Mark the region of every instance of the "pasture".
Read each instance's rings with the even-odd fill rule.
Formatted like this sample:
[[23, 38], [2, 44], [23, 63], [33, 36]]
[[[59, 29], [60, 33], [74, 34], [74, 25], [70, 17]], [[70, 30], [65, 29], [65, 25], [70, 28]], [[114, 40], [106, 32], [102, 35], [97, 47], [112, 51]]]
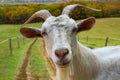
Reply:
[[[21, 34], [19, 32], [20, 25], [8, 25], [2, 24], [4, 25], [0, 25], [0, 42], [3, 42], [1, 43], [0, 44], [0, 80], [16, 80], [18, 75], [20, 71], [21, 65], [23, 64], [26, 54], [27, 51], [29, 47], [33, 40], [25, 39], [25, 42], [23, 42]], [[29, 66], [26, 68], [30, 68], [30, 70], [29, 71], [34, 74], [31, 74], [32, 78], [36, 80], [36, 79], [40, 78], [44, 79], [45, 78], [46, 80], [46, 72], [47, 74], [45, 64], [42, 56], [40, 56], [41, 50], [40, 51], [40, 46], [39, 42], [42, 42], [38, 40], [35, 45], [32, 51], [30, 52], [32, 53], [29, 62]], [[13, 38], [12, 41], [12, 47], [13, 49], [12, 56], [10, 56], [9, 45], [9, 38]], [[18, 48], [17, 44], [16, 37], [18, 37], [20, 42], [20, 48]], [[34, 26], [37, 24], [32, 24], [32, 26]], [[31, 26], [29, 25], [28, 25], [26, 26]], [[5, 43], [4, 41], [5, 39]]]
[[[101, 19], [97, 19], [96, 22], [95, 26], [90, 30], [88, 31], [82, 32], [78, 34], [79, 38], [78, 38], [82, 43], [83, 41], [83, 45], [84, 44], [91, 47], [103, 47], [104, 46], [106, 37], [109, 37], [108, 44], [108, 46], [116, 45], [120, 45], [120, 18], [99, 18]], [[87, 44], [85, 41], [86, 41], [86, 37], [88, 36], [90, 38]]]
[[[105, 42], [105, 38], [108, 37], [109, 37], [108, 45], [120, 45], [120, 18], [99, 18], [101, 19], [97, 19], [95, 26], [89, 31], [82, 32], [80, 33], [76, 36], [81, 43], [87, 46], [92, 47], [103, 47]], [[21, 39], [21, 44], [20, 48], [17, 48], [17, 44], [15, 40], [14, 38], [13, 43], [13, 54], [14, 55], [10, 56], [9, 55], [8, 41], [5, 42], [0, 44], [0, 80], [16, 80], [19, 73], [20, 66], [21, 66], [24, 60], [26, 54], [25, 54], [27, 50], [31, 43], [32, 43], [33, 39], [31, 40], [26, 40], [25, 44], [24, 44]], [[32, 49], [31, 51], [31, 55], [30, 55], [27, 69], [29, 73], [30, 78], [33, 80], [47, 80], [48, 75], [47, 72], [47, 68], [46, 70], [47, 65], [43, 58], [41, 54], [42, 52], [41, 47], [41, 39], [38, 39], [36, 43], [34, 44]], [[19, 32], [20, 25], [9, 25], [3, 24], [5, 25], [0, 25], [0, 42], [6, 39], [13, 37], [21, 37], [21, 34]], [[25, 26], [27, 27], [40, 27], [42, 23], [32, 23], [27, 25]], [[86, 38], [88, 35], [88, 41], [87, 43]]]

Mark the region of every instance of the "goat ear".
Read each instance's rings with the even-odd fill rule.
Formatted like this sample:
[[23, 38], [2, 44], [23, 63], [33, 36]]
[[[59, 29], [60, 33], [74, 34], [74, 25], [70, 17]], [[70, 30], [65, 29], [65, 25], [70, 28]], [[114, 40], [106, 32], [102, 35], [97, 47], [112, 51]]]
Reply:
[[78, 31], [77, 32], [88, 30], [90, 30], [93, 26], [95, 23], [95, 18], [94, 17], [90, 17], [90, 18], [85, 19], [78, 23], [77, 25], [78, 27]]
[[22, 35], [28, 38], [29, 38], [42, 37], [40, 29], [34, 28], [21, 28], [20, 31]]

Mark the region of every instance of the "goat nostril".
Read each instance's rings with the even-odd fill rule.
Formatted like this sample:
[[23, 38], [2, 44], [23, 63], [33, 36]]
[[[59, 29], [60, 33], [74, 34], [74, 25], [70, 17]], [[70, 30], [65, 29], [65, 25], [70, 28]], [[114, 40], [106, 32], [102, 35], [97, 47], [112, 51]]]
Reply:
[[63, 52], [65, 55], [68, 54], [69, 50], [68, 52], [68, 49], [64, 49]]
[[65, 56], [69, 53], [68, 49], [61, 49], [59, 50], [55, 50], [55, 55], [62, 60], [62, 58], [63, 60]]

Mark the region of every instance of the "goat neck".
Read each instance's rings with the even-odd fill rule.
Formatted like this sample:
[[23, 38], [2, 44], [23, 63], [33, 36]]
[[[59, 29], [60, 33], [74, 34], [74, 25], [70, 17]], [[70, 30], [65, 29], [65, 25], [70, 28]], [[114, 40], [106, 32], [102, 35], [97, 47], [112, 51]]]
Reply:
[[74, 75], [75, 80], [81, 80], [79, 79], [84, 80], [94, 80], [97, 76], [99, 71], [98, 67], [99, 69], [99, 60], [97, 58], [89, 48], [85, 47], [81, 44], [78, 42], [76, 43], [78, 43], [77, 46], [77, 50], [74, 57], [73, 58], [72, 64], [73, 68], [73, 70], [71, 70], [75, 72], [72, 72], [76, 74], [78, 75]]

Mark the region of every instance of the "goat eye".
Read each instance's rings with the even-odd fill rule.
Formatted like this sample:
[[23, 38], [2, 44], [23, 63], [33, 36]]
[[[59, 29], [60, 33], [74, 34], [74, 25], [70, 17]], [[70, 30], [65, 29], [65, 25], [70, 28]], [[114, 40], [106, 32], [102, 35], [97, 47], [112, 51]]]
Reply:
[[77, 30], [77, 28], [73, 28], [72, 31], [72, 32], [76, 32]]
[[40, 33], [44, 36], [45, 35], [47, 35], [47, 33], [45, 32]]

